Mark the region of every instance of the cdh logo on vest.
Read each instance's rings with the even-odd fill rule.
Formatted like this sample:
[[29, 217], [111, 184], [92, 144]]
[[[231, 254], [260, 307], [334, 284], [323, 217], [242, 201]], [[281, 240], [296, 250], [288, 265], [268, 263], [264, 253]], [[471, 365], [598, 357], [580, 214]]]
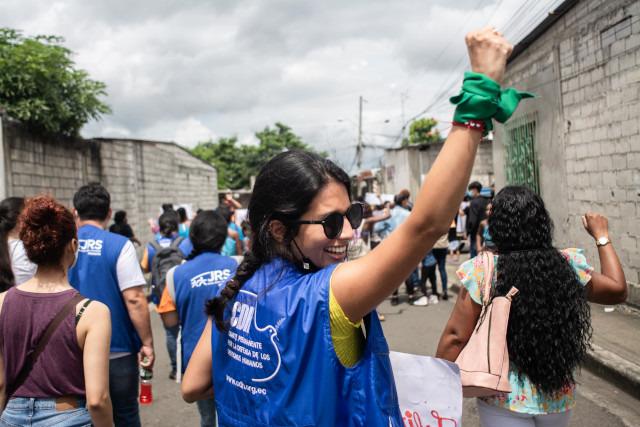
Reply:
[[[280, 351], [276, 345], [277, 337], [277, 329], [272, 325], [268, 324], [261, 327], [257, 325], [256, 320], [258, 308], [256, 304], [257, 296], [242, 289], [239, 293], [250, 298], [243, 301], [235, 301], [232, 307], [230, 321], [230, 329], [227, 334], [227, 355], [239, 363], [238, 369], [242, 371], [232, 375], [232, 379], [243, 377], [254, 382], [265, 382], [273, 379], [280, 369], [282, 361]], [[237, 384], [231, 383], [237, 387], [245, 389]]]
[[89, 239], [79, 239], [79, 252], [85, 253], [89, 255], [96, 256], [101, 256], [101, 251], [103, 247], [103, 240]]
[[233, 306], [230, 324], [231, 327], [236, 328], [245, 332], [245, 334], [249, 332], [255, 309], [254, 307], [240, 302], [236, 301]]

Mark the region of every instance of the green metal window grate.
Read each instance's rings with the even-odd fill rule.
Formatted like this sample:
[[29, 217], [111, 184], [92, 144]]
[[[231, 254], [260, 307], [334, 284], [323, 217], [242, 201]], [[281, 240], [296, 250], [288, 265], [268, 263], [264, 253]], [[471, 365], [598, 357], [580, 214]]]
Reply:
[[540, 195], [539, 166], [539, 159], [537, 151], [537, 113], [533, 112], [516, 118], [512, 118], [503, 128], [505, 180], [507, 185], [519, 185], [528, 187]]

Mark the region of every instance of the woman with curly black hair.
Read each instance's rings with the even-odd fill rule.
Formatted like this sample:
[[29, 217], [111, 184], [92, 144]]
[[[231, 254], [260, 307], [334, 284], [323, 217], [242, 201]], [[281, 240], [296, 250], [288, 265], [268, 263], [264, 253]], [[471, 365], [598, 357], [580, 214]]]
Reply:
[[[512, 303], [508, 327], [507, 339], [510, 361], [509, 379], [513, 392], [478, 398], [477, 402], [479, 414], [484, 426], [562, 426], [567, 424], [574, 403], [575, 373], [586, 353], [591, 336], [590, 311], [588, 301], [604, 304], [615, 304], [625, 301], [627, 294], [625, 275], [609, 239], [607, 218], [594, 213], [587, 213], [582, 219], [586, 231], [596, 239], [602, 274], [595, 272], [586, 262], [582, 249], [559, 250], [553, 247], [553, 223], [541, 197], [526, 187], [511, 186], [503, 189], [493, 201], [489, 221], [489, 231], [495, 247], [496, 268], [492, 282], [493, 296], [506, 295], [511, 286], [516, 286], [519, 291]], [[440, 341], [436, 356], [454, 362], [470, 337], [481, 311], [483, 272], [482, 257], [478, 256], [462, 264], [458, 270], [463, 287]]]

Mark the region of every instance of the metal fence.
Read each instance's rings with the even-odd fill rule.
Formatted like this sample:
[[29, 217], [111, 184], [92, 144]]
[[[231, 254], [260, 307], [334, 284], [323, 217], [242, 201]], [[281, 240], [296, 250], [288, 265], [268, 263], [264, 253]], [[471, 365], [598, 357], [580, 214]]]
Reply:
[[533, 112], [512, 119], [503, 127], [504, 157], [505, 177], [506, 185], [519, 185], [528, 187], [540, 195], [539, 164], [539, 158], [537, 148], [537, 113]]

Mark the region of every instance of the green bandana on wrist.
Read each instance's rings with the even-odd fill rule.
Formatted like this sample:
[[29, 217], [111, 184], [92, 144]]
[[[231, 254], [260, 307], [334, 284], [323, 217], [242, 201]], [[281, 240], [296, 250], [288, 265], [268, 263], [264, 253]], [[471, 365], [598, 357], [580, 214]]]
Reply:
[[522, 99], [535, 97], [535, 95], [525, 92], [519, 92], [512, 88], [500, 90], [500, 85], [483, 74], [470, 72], [465, 72], [461, 93], [449, 99], [451, 103], [457, 105], [454, 115], [454, 122], [466, 122], [472, 120], [483, 120], [486, 125], [486, 131], [493, 130], [492, 117], [501, 123], [505, 123], [513, 113], [517, 107], [520, 100]]

